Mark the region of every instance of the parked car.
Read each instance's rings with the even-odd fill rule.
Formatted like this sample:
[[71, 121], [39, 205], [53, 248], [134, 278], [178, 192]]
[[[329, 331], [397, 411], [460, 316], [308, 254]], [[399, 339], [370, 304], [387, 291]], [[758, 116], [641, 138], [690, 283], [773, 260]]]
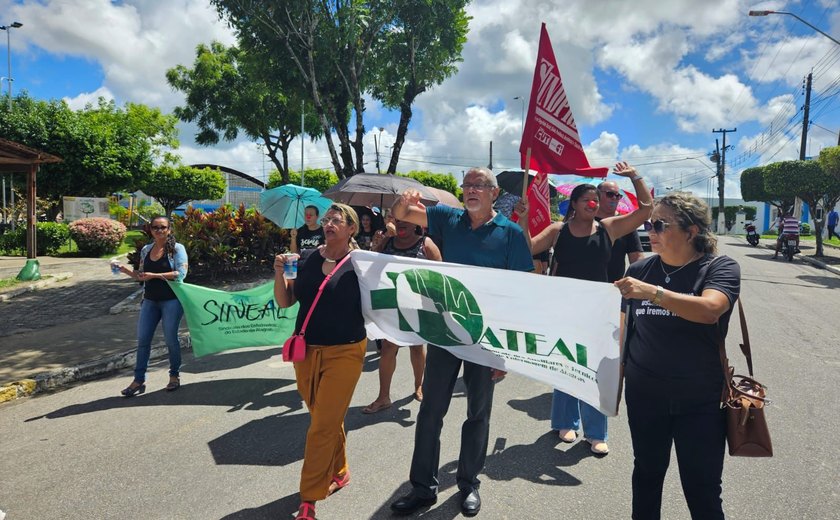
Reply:
[[639, 236], [642, 246], [643, 252], [651, 252], [651, 248], [649, 234], [647, 230], [645, 229], [644, 225], [638, 226], [637, 232]]

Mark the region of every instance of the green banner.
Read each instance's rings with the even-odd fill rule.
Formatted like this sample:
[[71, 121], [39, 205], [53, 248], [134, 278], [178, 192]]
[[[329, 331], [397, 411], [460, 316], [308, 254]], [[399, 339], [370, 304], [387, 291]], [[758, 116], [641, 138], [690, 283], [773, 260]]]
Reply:
[[170, 282], [169, 284], [183, 306], [191, 338], [192, 348], [196, 357], [238, 348], [261, 346], [281, 345], [293, 333], [298, 311], [299, 303], [285, 309], [276, 306], [273, 293], [274, 283], [270, 282], [247, 290], [230, 292], [207, 288], [191, 284]]

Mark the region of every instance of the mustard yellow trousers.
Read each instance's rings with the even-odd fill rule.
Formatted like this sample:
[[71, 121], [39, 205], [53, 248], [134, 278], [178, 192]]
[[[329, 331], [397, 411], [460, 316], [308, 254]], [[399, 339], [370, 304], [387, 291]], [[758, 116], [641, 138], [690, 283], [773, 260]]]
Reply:
[[349, 407], [357, 383], [361, 375], [367, 343], [367, 338], [357, 343], [324, 346], [308, 345], [305, 360], [294, 364], [298, 390], [310, 413], [311, 420], [307, 435], [300, 484], [300, 501], [318, 501], [327, 497], [331, 480], [336, 476], [343, 476], [348, 470], [346, 455], [346, 437], [344, 427], [344, 419]]

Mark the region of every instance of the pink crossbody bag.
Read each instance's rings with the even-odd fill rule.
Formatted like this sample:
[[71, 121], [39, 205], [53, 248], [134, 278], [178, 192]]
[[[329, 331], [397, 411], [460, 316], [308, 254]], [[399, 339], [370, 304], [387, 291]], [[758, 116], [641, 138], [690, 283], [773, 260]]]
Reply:
[[309, 321], [314, 310], [327, 283], [343, 264], [351, 255], [347, 254], [333, 269], [325, 278], [322, 283], [302, 325], [300, 332], [291, 336], [285, 341], [282, 351], [282, 360], [289, 362], [300, 362], [304, 360], [306, 355], [306, 349], [305, 332]]

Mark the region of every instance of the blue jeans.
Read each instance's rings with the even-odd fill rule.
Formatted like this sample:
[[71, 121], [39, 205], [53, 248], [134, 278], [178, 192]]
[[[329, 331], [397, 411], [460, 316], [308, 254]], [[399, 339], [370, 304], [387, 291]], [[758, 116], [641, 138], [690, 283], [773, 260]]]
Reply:
[[168, 348], [170, 366], [169, 375], [178, 378], [181, 361], [181, 349], [178, 334], [178, 329], [183, 313], [183, 309], [178, 299], [158, 301], [144, 299], [141, 306], [137, 329], [138, 342], [136, 364], [134, 372], [134, 379], [138, 382], [144, 382], [151, 351], [151, 342], [159, 322], [163, 321], [163, 331], [166, 344]]
[[607, 417], [595, 408], [586, 403], [557, 390], [554, 390], [552, 402], [551, 423], [552, 430], [570, 429], [579, 431], [582, 418], [584, 437], [588, 439], [607, 441]]

